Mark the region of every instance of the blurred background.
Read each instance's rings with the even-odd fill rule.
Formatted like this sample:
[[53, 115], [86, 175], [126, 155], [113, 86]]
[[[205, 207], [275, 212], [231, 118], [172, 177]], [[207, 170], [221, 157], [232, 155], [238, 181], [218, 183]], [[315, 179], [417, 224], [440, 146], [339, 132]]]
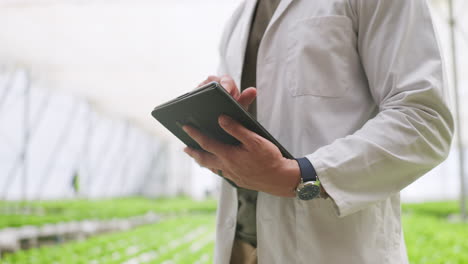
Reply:
[[[240, 0], [131, 0], [0, 0], [0, 263], [212, 263], [212, 258], [216, 197], [219, 179], [207, 170], [201, 168], [183, 154], [183, 145], [149, 115], [154, 107], [192, 89], [209, 75], [215, 74], [218, 60], [218, 44], [224, 24]], [[402, 191], [404, 227], [411, 263], [468, 263], [468, 226], [466, 222], [466, 191], [468, 186], [464, 166], [468, 165], [465, 153], [468, 140], [468, 91], [468, 18], [462, 14], [468, 11], [468, 1], [430, 0], [434, 20], [446, 64], [449, 87], [446, 94], [453, 113], [457, 118], [457, 134], [448, 160]]]

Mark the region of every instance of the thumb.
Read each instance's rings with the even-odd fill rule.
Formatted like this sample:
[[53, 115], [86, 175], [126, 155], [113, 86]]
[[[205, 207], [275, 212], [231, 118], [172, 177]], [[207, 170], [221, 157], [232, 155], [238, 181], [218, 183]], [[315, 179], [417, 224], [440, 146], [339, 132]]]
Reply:
[[230, 95], [236, 99], [238, 99], [239, 95], [239, 92], [234, 80], [228, 75], [224, 75], [226, 76], [221, 77], [219, 81], [219, 82], [227, 91]]
[[252, 103], [255, 99], [257, 95], [256, 88], [252, 87], [251, 87], [244, 90], [239, 97], [237, 101], [247, 110]]

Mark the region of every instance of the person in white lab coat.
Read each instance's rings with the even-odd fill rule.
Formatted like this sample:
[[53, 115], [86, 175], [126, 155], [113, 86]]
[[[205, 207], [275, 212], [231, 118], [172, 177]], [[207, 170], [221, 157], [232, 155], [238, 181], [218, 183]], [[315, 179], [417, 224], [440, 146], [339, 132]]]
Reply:
[[[226, 117], [220, 117], [220, 126], [243, 143], [238, 146], [228, 146], [213, 140], [190, 127], [183, 127], [207, 152], [186, 148], [186, 152], [202, 165], [230, 180], [244, 189], [258, 191], [255, 201], [255, 241], [249, 245], [238, 240], [240, 199], [239, 190], [223, 180], [218, 210], [215, 263], [308, 263], [347, 264], [408, 263], [400, 217], [400, 191], [444, 160], [448, 156], [453, 130], [453, 120], [444, 100], [445, 81], [441, 56], [426, 0], [280, 0], [261, 35], [255, 62], [255, 89], [241, 86], [249, 48], [257, 19], [264, 0], [245, 0], [237, 9], [228, 23], [221, 42], [221, 60], [219, 74], [205, 81], [220, 81], [227, 90], [246, 107], [256, 98], [256, 118], [297, 160], [285, 159], [273, 144]], [[233, 260], [243, 254], [243, 260]]]

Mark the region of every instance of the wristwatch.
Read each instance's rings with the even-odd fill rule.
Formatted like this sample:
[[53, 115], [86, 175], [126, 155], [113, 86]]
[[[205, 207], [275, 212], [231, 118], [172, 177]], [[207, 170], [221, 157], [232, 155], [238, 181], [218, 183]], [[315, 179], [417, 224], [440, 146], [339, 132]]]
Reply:
[[322, 198], [322, 189], [321, 184], [317, 176], [315, 169], [307, 158], [296, 159], [299, 165], [301, 173], [301, 181], [296, 188], [296, 194], [298, 199], [303, 200], [310, 200], [318, 198]]

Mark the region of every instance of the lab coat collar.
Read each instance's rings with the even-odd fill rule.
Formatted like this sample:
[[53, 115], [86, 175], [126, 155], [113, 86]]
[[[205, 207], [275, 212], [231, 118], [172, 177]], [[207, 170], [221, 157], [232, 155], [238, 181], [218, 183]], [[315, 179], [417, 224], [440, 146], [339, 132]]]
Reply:
[[[287, 9], [289, 6], [294, 0], [281, 0], [272, 18], [271, 19], [269, 24], [265, 32], [265, 36], [267, 34], [269, 30], [277, 21]], [[245, 24], [244, 31], [243, 33], [244, 37], [247, 37], [251, 26], [252, 19], [253, 13], [257, 4], [258, 0], [247, 0], [246, 7], [246, 12], [248, 20]]]
[[265, 35], [267, 35], [270, 29], [278, 20], [287, 9], [289, 6], [294, 0], [282, 0], [279, 4], [268, 26], [265, 32]]
[[[240, 82], [242, 66], [244, 61], [245, 52], [252, 22], [255, 9], [258, 0], [246, 0], [242, 17], [241, 17], [239, 25], [241, 26], [240, 41], [239, 49], [237, 49], [235, 54], [238, 54], [231, 59], [235, 62], [235, 75], [236, 79]], [[279, 19], [287, 9], [294, 0], [281, 0], [264, 34], [264, 39], [268, 33], [271, 28]]]

